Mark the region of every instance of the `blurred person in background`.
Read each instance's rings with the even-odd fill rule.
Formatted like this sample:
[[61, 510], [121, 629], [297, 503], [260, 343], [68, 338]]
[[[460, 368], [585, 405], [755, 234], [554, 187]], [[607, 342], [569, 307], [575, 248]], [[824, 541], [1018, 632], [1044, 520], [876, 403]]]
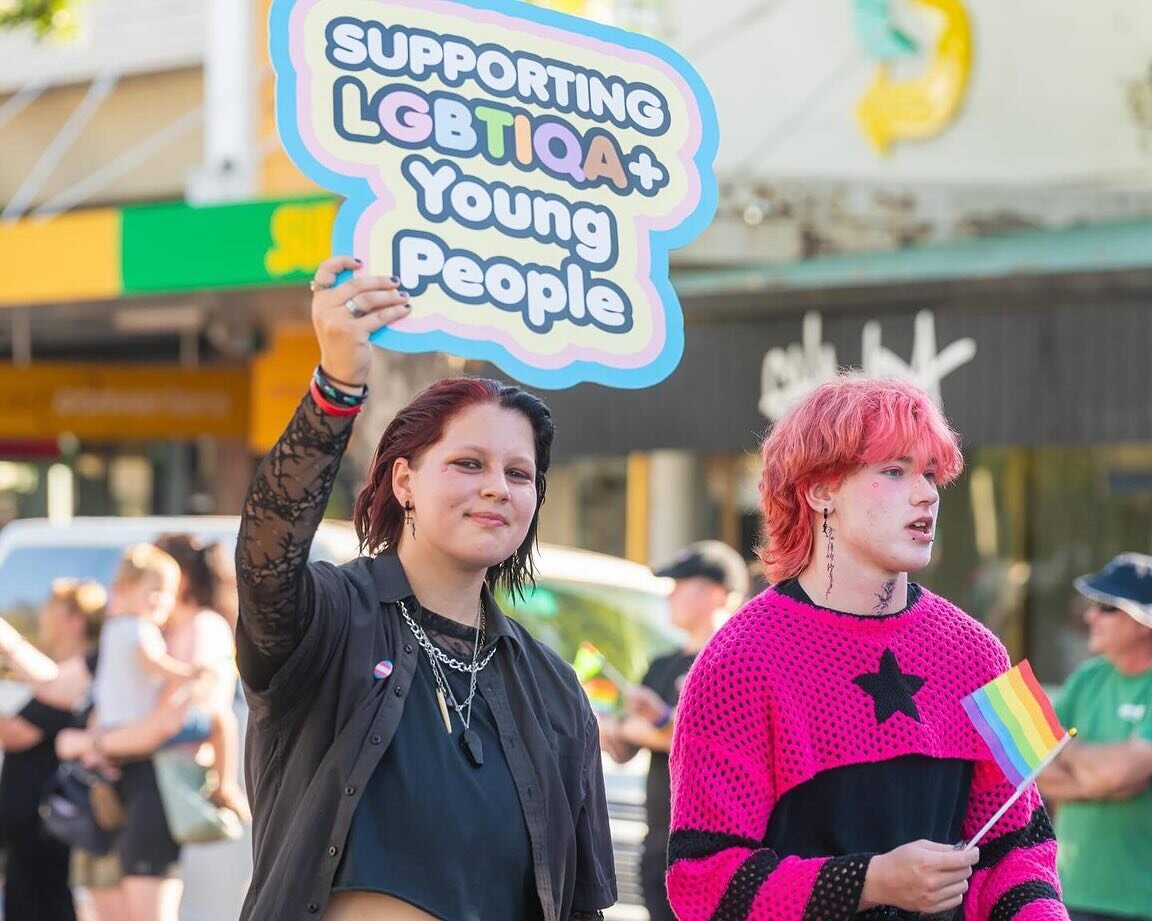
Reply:
[[1076, 579], [1075, 587], [1090, 603], [1083, 617], [1089, 629], [1089, 649], [1096, 655], [1070, 674], [1054, 706], [1063, 725], [1077, 728], [1079, 734], [1039, 778], [1039, 789], [1056, 807], [1056, 831], [1060, 847], [1058, 865], [1065, 898], [1073, 921], [1145, 921], [1152, 918], [1152, 713], [1152, 556], [1134, 553], [1119, 554], [1099, 572]]
[[162, 748], [185, 745], [199, 750], [197, 760], [214, 768], [215, 784], [210, 796], [213, 802], [235, 812], [243, 821], [251, 819], [246, 798], [239, 784], [239, 733], [235, 710], [238, 677], [235, 664], [235, 645], [232, 625], [220, 611], [234, 609], [235, 575], [219, 543], [207, 544], [193, 534], [160, 535], [154, 544], [174, 559], [180, 567], [180, 582], [175, 605], [164, 626], [164, 638], [170, 656], [204, 670], [208, 680], [191, 689], [183, 680], [171, 681], [154, 708], [139, 719], [102, 731], [77, 731], [64, 733], [60, 746], [71, 758], [90, 759], [96, 756], [117, 761], [146, 758]]
[[665, 880], [671, 812], [670, 778], [668, 762], [680, 690], [695, 659], [727, 617], [745, 600], [749, 582], [747, 566], [738, 552], [723, 542], [711, 540], [691, 544], [654, 574], [675, 580], [669, 599], [670, 623], [685, 635], [681, 649], [653, 660], [640, 685], [623, 689], [625, 705], [622, 717], [601, 719], [601, 746], [616, 763], [627, 763], [643, 748], [651, 752], [646, 786], [647, 830], [641, 856], [640, 871], [644, 897], [651, 921], [676, 921], [668, 901]]
[[[203, 760], [214, 768], [215, 786], [210, 797], [215, 804], [230, 809], [246, 820], [250, 818], [246, 797], [239, 785], [239, 732], [235, 709], [238, 680], [235, 658], [234, 622], [230, 622], [222, 612], [234, 609], [236, 588], [233, 569], [219, 543], [207, 544], [195, 536], [174, 534], [159, 537], [155, 544], [179, 562], [182, 576], [177, 603], [169, 620], [166, 636], [170, 651], [177, 658], [204, 668], [209, 676], [204, 692], [191, 700], [194, 727], [190, 727], [187, 714], [182, 728], [191, 742], [203, 741], [207, 757]], [[196, 730], [206, 722], [208, 727], [206, 740]], [[178, 734], [164, 743], [169, 746], [181, 742]]]
[[0, 619], [0, 654], [17, 679], [32, 691], [33, 697], [16, 715], [0, 717], [0, 744], [5, 752], [0, 776], [0, 839], [7, 853], [4, 904], [5, 921], [75, 921], [76, 915], [69, 879], [69, 847], [47, 834], [38, 811], [43, 792], [60, 764], [54, 748], [57, 734], [84, 719], [80, 711], [87, 694], [95, 651], [106, 602], [105, 589], [96, 582], [61, 579], [53, 583], [51, 594], [37, 612], [41, 652], [6, 622]]
[[751, 600], [722, 627], [695, 662], [681, 694], [671, 755], [673, 809], [668, 881], [670, 901], [680, 921], [726, 918], [756, 921], [849, 921], [854, 918], [955, 918], [958, 907], [966, 921], [1016, 918], [1031, 921], [1062, 921], [1054, 835], [1035, 786], [1030, 786], [997, 820], [978, 848], [964, 844], [1007, 803], [1015, 790], [963, 711], [962, 699], [1009, 669], [1008, 653], [992, 632], [947, 601], [908, 579], [931, 561], [942, 487], [954, 480], [964, 466], [957, 436], [927, 393], [904, 381], [841, 375], [811, 391], [775, 424], [763, 445], [760, 487], [765, 537], [760, 553], [773, 586]]
[[[111, 586], [99, 644], [99, 656], [92, 686], [93, 709], [88, 725], [96, 731], [95, 753], [104, 761], [99, 745], [100, 734], [142, 718], [158, 706], [167, 679], [190, 681], [201, 677], [205, 670], [170, 656], [161, 632], [176, 603], [181, 580], [181, 569], [174, 559], [152, 544], [137, 544], [124, 550]], [[124, 873], [120, 885], [128, 921], [177, 921], [183, 886], [179, 873], [180, 847], [171, 835], [151, 759], [143, 758], [118, 762], [116, 789], [123, 807], [124, 822], [116, 834], [115, 849]], [[66, 748], [63, 736], [59, 748], [63, 757]]]

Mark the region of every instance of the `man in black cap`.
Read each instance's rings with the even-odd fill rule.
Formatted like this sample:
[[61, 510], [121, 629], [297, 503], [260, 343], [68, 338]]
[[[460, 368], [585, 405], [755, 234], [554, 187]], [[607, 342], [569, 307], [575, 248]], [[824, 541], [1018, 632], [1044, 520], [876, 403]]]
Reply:
[[711, 540], [694, 543], [679, 553], [671, 562], [656, 571], [657, 576], [675, 579], [669, 599], [671, 623], [686, 636], [680, 650], [654, 660], [640, 686], [625, 689], [625, 713], [621, 718], [601, 723], [601, 746], [618, 764], [631, 760], [642, 748], [651, 751], [647, 787], [647, 831], [641, 858], [641, 881], [651, 921], [676, 921], [668, 902], [665, 882], [671, 804], [670, 799], [669, 754], [676, 708], [682, 684], [695, 658], [724, 620], [744, 601], [748, 586], [747, 564], [735, 550], [723, 542]]
[[1152, 706], [1152, 556], [1127, 552], [1114, 558], [1101, 572], [1075, 580], [1076, 589], [1091, 602], [1085, 615], [1093, 658], [1072, 672], [1055, 707], [1063, 726], [1077, 728], [1078, 736], [1038, 781], [1042, 795], [1057, 805], [1056, 826], [1059, 853], [1058, 864], [1064, 900], [1073, 921], [1152, 920]]

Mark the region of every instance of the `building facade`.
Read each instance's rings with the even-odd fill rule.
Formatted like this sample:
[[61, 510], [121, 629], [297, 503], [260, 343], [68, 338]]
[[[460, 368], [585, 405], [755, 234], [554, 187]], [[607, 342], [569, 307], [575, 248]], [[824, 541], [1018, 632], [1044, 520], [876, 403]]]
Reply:
[[[710, 230], [673, 260], [686, 320], [685, 358], [668, 380], [646, 391], [611, 392], [589, 385], [547, 394], [560, 426], [542, 537], [657, 562], [688, 540], [721, 536], [752, 556], [756, 533], [758, 439], [790, 401], [841, 365], [910, 376], [937, 394], [965, 443], [969, 471], [946, 495], [936, 563], [924, 579], [994, 626], [1050, 680], [1058, 680], [1081, 649], [1071, 614], [1070, 579], [1122, 549], [1152, 550], [1144, 523], [1152, 497], [1152, 420], [1143, 353], [1152, 342], [1152, 9], [1121, 0], [999, 3], [994, 0], [816, 0], [710, 5], [683, 0], [556, 0], [552, 5], [655, 32], [697, 65], [715, 97], [721, 125], [719, 212]], [[81, 6], [81, 39], [67, 46], [37, 44], [24, 34], [0, 35], [0, 521], [31, 514], [237, 511], [255, 458], [272, 443], [299, 397], [316, 354], [308, 325], [307, 279], [327, 252], [337, 202], [302, 178], [276, 142], [265, 30], [269, 0], [105, 0]], [[446, 356], [382, 356], [374, 373], [372, 402], [331, 510], [344, 514], [382, 421], [419, 386], [447, 372], [500, 373]]]

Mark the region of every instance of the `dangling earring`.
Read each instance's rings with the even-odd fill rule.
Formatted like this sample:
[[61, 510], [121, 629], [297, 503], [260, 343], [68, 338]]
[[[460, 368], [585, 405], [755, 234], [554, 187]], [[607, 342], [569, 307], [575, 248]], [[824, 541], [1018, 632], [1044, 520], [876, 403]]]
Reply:
[[410, 500], [405, 502], [404, 509], [404, 518], [405, 522], [409, 527], [414, 540], [416, 536], [415, 525], [415, 519], [413, 511], [413, 507]]
[[826, 600], [829, 596], [833, 585], [834, 555], [834, 545], [833, 534], [834, 532], [829, 523], [829, 513], [827, 508], [823, 508], [823, 522], [822, 531], [826, 539], [826, 566], [828, 577], [828, 586], [826, 592]]

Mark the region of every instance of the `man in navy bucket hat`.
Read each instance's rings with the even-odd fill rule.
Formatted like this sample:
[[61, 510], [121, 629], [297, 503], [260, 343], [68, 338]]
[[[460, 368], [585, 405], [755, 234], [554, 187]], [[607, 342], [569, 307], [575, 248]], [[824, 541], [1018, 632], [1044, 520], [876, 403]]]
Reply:
[[1092, 657], [1069, 676], [1055, 707], [1064, 726], [1078, 728], [1078, 737], [1039, 779], [1040, 791], [1056, 809], [1058, 861], [1064, 900], [1073, 921], [1152, 921], [1152, 714], [1152, 556], [1123, 552], [1098, 572], [1075, 579], [1075, 588], [1090, 602], [1085, 615]]

